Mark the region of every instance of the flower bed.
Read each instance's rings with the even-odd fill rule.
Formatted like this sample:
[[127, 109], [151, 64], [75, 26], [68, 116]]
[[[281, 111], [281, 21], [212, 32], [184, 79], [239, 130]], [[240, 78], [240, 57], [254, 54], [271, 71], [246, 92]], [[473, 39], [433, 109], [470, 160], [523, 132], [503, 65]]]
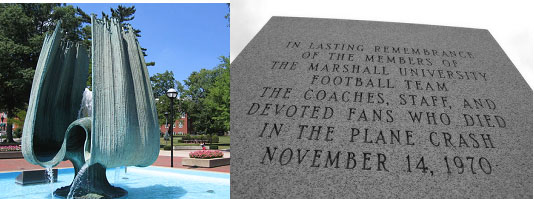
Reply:
[[211, 168], [220, 166], [229, 165], [230, 163], [230, 158], [218, 158], [208, 159], [188, 158], [182, 158], [182, 165], [185, 166], [198, 167]]
[[19, 145], [2, 145], [4, 146], [0, 146], [0, 159], [16, 159], [23, 158], [23, 156], [21, 150], [21, 146]]
[[9, 146], [0, 146], [0, 152], [18, 151], [21, 151], [21, 146], [19, 145], [11, 145]]
[[219, 158], [223, 157], [223, 153], [221, 151], [217, 150], [200, 150], [198, 151], [190, 152], [189, 155], [190, 158], [205, 159]]

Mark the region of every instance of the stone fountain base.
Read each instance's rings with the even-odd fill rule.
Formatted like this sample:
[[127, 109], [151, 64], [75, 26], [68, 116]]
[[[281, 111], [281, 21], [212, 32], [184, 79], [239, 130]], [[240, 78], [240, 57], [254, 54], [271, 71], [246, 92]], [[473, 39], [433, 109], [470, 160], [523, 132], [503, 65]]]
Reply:
[[[17, 177], [16, 176], [15, 183], [22, 185], [34, 184], [45, 183], [49, 183], [50, 180], [47, 175], [46, 170], [24, 170], [26, 171], [22, 171]], [[53, 182], [56, 182], [58, 177], [58, 169], [54, 169], [52, 171], [53, 173], [52, 178]]]
[[66, 198], [71, 196], [74, 198], [101, 199], [114, 198], [127, 198], [128, 192], [120, 187], [115, 187], [110, 184], [107, 179], [106, 174], [106, 168], [105, 168], [99, 164], [95, 164], [90, 166], [84, 165], [78, 174], [75, 178], [72, 185], [63, 187], [58, 189], [54, 191], [54, 195], [58, 197]]
[[[123, 191], [124, 193], [124, 195], [116, 197], [112, 197], [108, 195], [103, 195], [95, 193], [88, 193], [81, 195], [75, 197], [75, 198], [86, 199], [101, 199], [114, 198], [119, 199], [128, 198], [128, 196], [127, 191], [119, 187], [114, 187], [112, 188], [121, 189], [116, 191]], [[67, 198], [70, 190], [71, 186], [66, 186], [61, 188], [60, 188], [55, 191], [54, 192], [54, 196], [62, 198]]]

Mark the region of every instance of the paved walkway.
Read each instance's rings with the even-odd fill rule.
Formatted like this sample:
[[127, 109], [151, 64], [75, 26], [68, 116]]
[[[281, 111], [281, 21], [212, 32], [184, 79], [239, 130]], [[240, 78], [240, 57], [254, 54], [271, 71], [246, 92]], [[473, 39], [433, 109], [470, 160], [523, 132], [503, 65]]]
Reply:
[[[41, 166], [35, 165], [29, 163], [23, 159], [0, 159], [0, 172], [11, 172], [25, 170], [30, 170], [43, 169]], [[230, 165], [217, 167], [213, 168], [203, 168], [182, 166], [181, 163], [182, 158], [187, 157], [190, 152], [195, 150], [175, 150], [174, 153], [173, 164], [174, 168], [199, 170], [230, 173]], [[151, 165], [154, 166], [170, 167], [171, 158], [170, 157], [170, 151], [160, 151], [159, 158]], [[59, 165], [53, 168], [71, 168], [73, 167], [70, 161], [62, 161]], [[230, 152], [223, 152], [225, 157], [230, 157]]]
[[[198, 150], [174, 150], [173, 155], [175, 157], [189, 157], [189, 153]], [[171, 151], [160, 150], [159, 156], [169, 156], [171, 155]], [[224, 155], [223, 157], [227, 158], [230, 157], [230, 152], [220, 150], [222, 151]]]

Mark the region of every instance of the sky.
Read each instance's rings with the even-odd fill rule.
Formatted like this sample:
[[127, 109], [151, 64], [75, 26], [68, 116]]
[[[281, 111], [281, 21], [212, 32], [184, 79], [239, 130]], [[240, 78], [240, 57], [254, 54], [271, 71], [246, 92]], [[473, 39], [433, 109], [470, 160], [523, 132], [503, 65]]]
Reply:
[[427, 24], [487, 29], [497, 41], [533, 89], [534, 87], [534, 73], [533, 62], [534, 25], [532, 21], [534, 14], [531, 1], [494, 1], [474, 0], [470, 1], [460, 0], [437, 1], [419, 0], [405, 0], [401, 1], [391, 0], [358, 1], [350, 0], [338, 0], [320, 1], [298, 0], [289, 1], [285, 0], [232, 0], [231, 37], [231, 61], [235, 58], [246, 45], [267, 22], [271, 16], [284, 16], [330, 18], [379, 21]]
[[228, 27], [229, 21], [223, 17], [230, 11], [226, 3], [200, 3], [196, 4], [190, 3], [162, 4], [139, 3], [135, 4], [128, 3], [114, 4], [104, 4], [77, 3], [73, 4], [67, 4], [75, 7], [79, 7], [88, 14], [94, 13], [101, 17], [101, 11], [111, 16], [110, 7], [117, 8], [118, 5], [129, 6], [135, 5], [136, 11], [134, 19], [130, 22], [134, 28], [141, 30], [141, 37], [138, 38], [140, 44], [143, 48], [147, 48], [145, 60], [147, 62], [155, 61], [156, 66], [148, 66], [148, 71], [151, 76], [157, 73], [164, 73], [166, 70], [173, 71], [175, 79], [183, 82], [194, 71], [198, 71], [203, 68], [211, 69], [217, 66], [220, 62], [219, 57], [224, 56], [228, 57], [230, 54], [230, 28]]

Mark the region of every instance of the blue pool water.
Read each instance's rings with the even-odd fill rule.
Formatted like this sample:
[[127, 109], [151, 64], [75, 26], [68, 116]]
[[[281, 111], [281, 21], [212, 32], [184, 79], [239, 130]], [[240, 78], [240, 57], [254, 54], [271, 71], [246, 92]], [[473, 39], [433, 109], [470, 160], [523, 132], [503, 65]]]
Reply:
[[[217, 199], [230, 198], [230, 175], [223, 173], [198, 171], [157, 167], [147, 167], [143, 168], [133, 167], [128, 167], [126, 174], [123, 167], [119, 172], [115, 169], [107, 169], [107, 175], [108, 179], [111, 184], [127, 190], [129, 199], [146, 198], [160, 198], [201, 199], [212, 198]], [[51, 198], [50, 192], [60, 187], [69, 185], [72, 181], [74, 176], [74, 169], [58, 169], [58, 181], [52, 185], [48, 184], [27, 185], [23, 186], [15, 183], [15, 178], [21, 172], [0, 173], [0, 198], [4, 199], [7, 198]]]

